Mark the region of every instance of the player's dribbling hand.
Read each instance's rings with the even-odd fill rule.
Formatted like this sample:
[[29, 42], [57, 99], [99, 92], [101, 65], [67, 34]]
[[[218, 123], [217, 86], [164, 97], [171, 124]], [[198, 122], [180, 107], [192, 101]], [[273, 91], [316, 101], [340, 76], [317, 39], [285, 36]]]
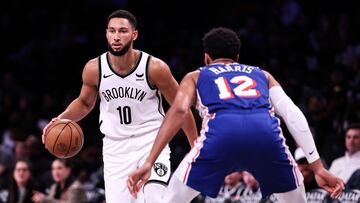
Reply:
[[46, 132], [49, 126], [51, 126], [51, 124], [55, 122], [55, 121], [59, 119], [59, 118], [56, 117], [54, 118], [43, 128], [42, 135], [42, 142], [44, 145], [45, 141]]
[[324, 168], [316, 172], [315, 173], [315, 178], [318, 185], [325, 190], [330, 193], [331, 198], [336, 199], [338, 199], [343, 191], [345, 189], [343, 180], [335, 176], [328, 171]]
[[147, 181], [149, 178], [151, 173], [151, 169], [153, 164], [146, 162], [143, 165], [129, 175], [127, 182], [127, 186], [132, 196], [136, 199], [137, 197], [137, 193], [141, 188]]

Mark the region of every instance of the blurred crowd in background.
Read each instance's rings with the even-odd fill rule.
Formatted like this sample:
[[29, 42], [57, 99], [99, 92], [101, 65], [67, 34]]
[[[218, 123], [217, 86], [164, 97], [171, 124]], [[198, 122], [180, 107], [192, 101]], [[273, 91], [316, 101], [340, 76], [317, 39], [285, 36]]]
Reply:
[[[360, 12], [354, 1], [322, 1], [288, 0], [263, 1], [257, 0], [232, 0], [198, 2], [199, 6], [189, 1], [168, 2], [146, 1], [128, 1], [72, 0], [40, 2], [14, 0], [2, 2], [0, 10], [1, 49], [0, 86], [0, 189], [9, 188], [12, 164], [19, 158], [27, 158], [33, 163], [33, 175], [39, 183], [39, 189], [44, 191], [52, 184], [51, 171], [51, 164], [54, 158], [43, 146], [41, 142], [42, 129], [47, 122], [63, 111], [70, 101], [78, 96], [81, 85], [81, 74], [84, 64], [107, 50], [105, 34], [107, 16], [113, 11], [122, 8], [131, 11], [138, 19], [139, 38], [133, 46], [162, 59], [168, 63], [174, 75], [179, 82], [185, 74], [203, 65], [203, 53], [201, 42], [202, 35], [212, 27], [223, 26], [231, 28], [237, 31], [242, 41], [239, 62], [258, 66], [271, 72], [283, 87], [286, 92], [301, 109], [307, 118], [320, 154], [329, 167], [335, 158], [345, 155], [344, 135], [349, 123], [360, 122]], [[81, 152], [71, 160], [73, 164], [72, 173], [91, 188], [102, 188], [101, 159], [102, 136], [98, 129], [98, 112], [96, 106], [94, 111], [79, 123], [83, 129], [85, 136], [85, 144]], [[174, 170], [189, 148], [185, 138], [180, 131], [171, 144]], [[283, 129], [290, 151], [295, 152], [296, 145], [284, 125]]]

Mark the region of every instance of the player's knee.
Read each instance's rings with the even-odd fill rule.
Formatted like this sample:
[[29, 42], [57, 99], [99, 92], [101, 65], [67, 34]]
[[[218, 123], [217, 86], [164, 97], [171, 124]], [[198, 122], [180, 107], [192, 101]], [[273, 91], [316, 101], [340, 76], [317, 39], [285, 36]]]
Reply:
[[153, 203], [160, 203], [164, 194], [164, 192], [166, 187], [167, 186], [162, 184], [156, 183], [154, 183], [150, 182], [145, 185], [143, 189], [144, 193], [144, 196], [146, 200], [146, 202]]

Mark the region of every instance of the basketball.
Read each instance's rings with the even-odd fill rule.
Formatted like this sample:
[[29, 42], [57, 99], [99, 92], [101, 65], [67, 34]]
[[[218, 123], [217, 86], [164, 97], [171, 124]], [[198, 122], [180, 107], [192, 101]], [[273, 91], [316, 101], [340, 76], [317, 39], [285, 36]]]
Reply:
[[44, 143], [48, 151], [55, 156], [59, 158], [69, 158], [75, 156], [81, 149], [83, 145], [84, 141], [83, 131], [79, 125], [75, 122], [71, 120], [65, 119], [61, 119], [54, 121], [46, 130]]

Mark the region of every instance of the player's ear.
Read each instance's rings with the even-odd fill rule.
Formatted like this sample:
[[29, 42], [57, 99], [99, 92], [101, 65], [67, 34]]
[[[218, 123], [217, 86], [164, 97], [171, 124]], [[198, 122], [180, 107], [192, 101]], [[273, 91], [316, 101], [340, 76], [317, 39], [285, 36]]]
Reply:
[[209, 54], [205, 53], [204, 56], [204, 61], [205, 65], [209, 65], [212, 61], [211, 56], [210, 58]]
[[239, 62], [239, 54], [237, 54], [236, 58], [236, 62]]
[[136, 30], [134, 30], [132, 36], [134, 41], [135, 40], [136, 40], [138, 36], [138, 31]]

